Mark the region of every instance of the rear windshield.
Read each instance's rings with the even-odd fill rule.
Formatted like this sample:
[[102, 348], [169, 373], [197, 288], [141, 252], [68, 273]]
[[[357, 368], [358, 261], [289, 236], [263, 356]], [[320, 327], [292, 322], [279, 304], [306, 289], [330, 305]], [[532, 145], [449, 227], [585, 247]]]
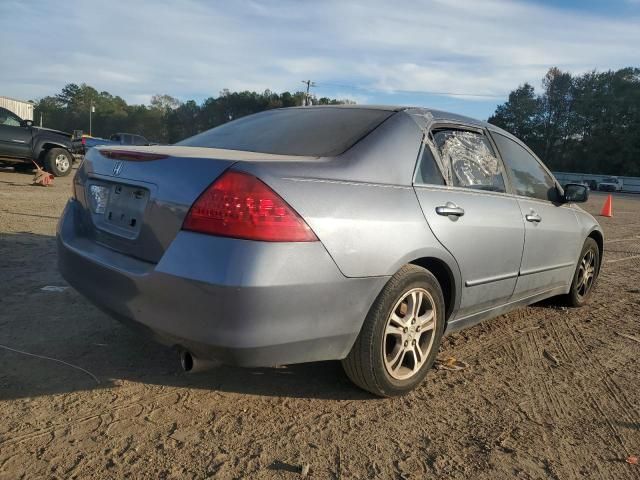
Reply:
[[395, 112], [370, 109], [309, 107], [301, 108], [271, 110], [244, 117], [201, 133], [180, 142], [176, 145], [217, 148], [285, 155], [318, 156], [333, 156], [343, 153]]

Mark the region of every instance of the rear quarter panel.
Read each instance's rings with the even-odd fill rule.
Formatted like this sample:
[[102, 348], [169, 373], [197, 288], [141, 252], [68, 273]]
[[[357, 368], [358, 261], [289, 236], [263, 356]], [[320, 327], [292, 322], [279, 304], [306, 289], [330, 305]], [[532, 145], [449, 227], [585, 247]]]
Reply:
[[346, 277], [391, 276], [405, 264], [424, 257], [433, 257], [445, 262], [453, 274], [458, 292], [460, 274], [456, 261], [434, 236], [426, 222], [412, 185], [412, 177], [423, 133], [408, 115], [400, 113], [390, 118], [371, 134], [341, 156], [311, 162], [290, 164], [282, 163], [238, 163], [233, 168], [247, 171], [261, 178], [285, 199], [305, 219]]

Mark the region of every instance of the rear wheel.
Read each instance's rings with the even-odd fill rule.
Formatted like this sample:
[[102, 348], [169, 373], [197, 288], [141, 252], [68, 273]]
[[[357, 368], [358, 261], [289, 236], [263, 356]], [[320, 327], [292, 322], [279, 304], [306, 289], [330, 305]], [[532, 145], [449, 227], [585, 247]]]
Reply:
[[570, 306], [577, 307], [585, 305], [588, 301], [591, 295], [596, 282], [600, 267], [600, 253], [598, 245], [594, 239], [589, 237], [586, 241], [581, 252], [572, 283], [567, 299]]
[[429, 271], [414, 265], [406, 265], [390, 279], [374, 303], [366, 318], [361, 331], [350, 353], [342, 362], [346, 374], [356, 385], [376, 395], [386, 397], [402, 395], [409, 392], [422, 382], [435, 361], [444, 329], [444, 301], [441, 288], [437, 280]]
[[73, 158], [67, 150], [60, 148], [53, 148], [46, 152], [45, 159], [45, 164], [46, 170], [58, 177], [69, 175], [71, 171]]

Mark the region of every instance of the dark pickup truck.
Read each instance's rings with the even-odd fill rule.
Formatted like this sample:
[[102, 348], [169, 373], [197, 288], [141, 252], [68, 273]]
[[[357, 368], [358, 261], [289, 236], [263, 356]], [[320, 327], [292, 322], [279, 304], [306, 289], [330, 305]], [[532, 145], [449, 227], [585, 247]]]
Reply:
[[80, 142], [72, 142], [71, 134], [64, 132], [45, 128], [35, 127], [31, 120], [23, 120], [12, 112], [0, 107], [0, 162], [12, 164], [16, 170], [30, 170], [34, 168], [33, 161], [55, 176], [67, 176], [71, 171], [75, 153], [80, 153], [81, 147]]

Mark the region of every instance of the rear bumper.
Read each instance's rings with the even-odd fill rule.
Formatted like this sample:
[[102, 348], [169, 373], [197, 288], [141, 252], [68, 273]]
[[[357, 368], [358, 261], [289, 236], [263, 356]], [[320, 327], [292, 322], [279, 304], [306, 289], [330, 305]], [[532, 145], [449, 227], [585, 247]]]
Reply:
[[157, 265], [144, 262], [99, 245], [77, 233], [75, 219], [78, 214], [77, 202], [70, 200], [59, 223], [57, 235], [59, 270], [68, 282], [96, 305], [118, 319], [142, 325], [164, 344], [188, 349], [197, 356], [243, 366], [265, 366], [344, 358], [355, 340], [370, 306], [388, 279], [387, 277], [349, 278], [343, 276], [320, 242], [296, 243], [256, 242], [202, 235], [190, 232], [180, 232]]

